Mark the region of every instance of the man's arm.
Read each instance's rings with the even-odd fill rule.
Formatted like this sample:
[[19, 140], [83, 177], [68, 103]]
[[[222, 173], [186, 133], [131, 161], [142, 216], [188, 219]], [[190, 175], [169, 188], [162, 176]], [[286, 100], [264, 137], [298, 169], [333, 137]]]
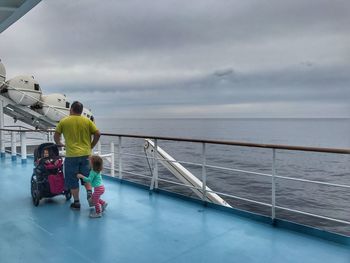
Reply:
[[93, 149], [96, 145], [99, 140], [99, 139], [101, 135], [99, 130], [97, 130], [93, 135], [93, 139], [91, 143], [91, 149]]
[[55, 130], [54, 136], [54, 140], [57, 145], [62, 147], [66, 146], [61, 142], [61, 134], [56, 131]]

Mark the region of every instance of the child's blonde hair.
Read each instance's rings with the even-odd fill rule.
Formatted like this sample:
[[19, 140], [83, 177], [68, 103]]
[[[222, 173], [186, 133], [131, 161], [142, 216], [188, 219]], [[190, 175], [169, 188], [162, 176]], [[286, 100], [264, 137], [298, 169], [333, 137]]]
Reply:
[[93, 171], [100, 172], [102, 171], [103, 167], [103, 160], [100, 156], [94, 155], [93, 154], [90, 158], [92, 167], [91, 167]]

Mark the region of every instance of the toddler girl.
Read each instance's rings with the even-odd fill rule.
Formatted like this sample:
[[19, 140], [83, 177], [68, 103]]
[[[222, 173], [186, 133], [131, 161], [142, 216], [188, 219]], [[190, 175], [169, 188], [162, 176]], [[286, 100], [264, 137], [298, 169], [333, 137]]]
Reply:
[[95, 207], [95, 212], [90, 213], [90, 217], [93, 218], [98, 218], [102, 216], [102, 212], [106, 209], [107, 205], [107, 203], [101, 199], [100, 200], [100, 196], [104, 193], [105, 189], [103, 185], [102, 180], [101, 172], [103, 168], [103, 162], [102, 158], [96, 155], [92, 155], [90, 158], [90, 163], [91, 171], [90, 169], [89, 177], [85, 177], [85, 176], [81, 174], [77, 174], [78, 179], [83, 179], [84, 182], [89, 182], [94, 189], [94, 191], [92, 195], [92, 201]]

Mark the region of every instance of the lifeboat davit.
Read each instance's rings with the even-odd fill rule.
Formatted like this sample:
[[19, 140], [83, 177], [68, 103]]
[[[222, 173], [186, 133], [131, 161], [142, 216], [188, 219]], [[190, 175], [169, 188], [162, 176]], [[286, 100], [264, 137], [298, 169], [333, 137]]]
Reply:
[[54, 93], [55, 94], [43, 95], [41, 97], [41, 102], [42, 108], [38, 110], [41, 114], [56, 122], [60, 121], [63, 117], [65, 117], [69, 115], [70, 108], [70, 104], [67, 100], [66, 95], [62, 94]]
[[0, 88], [3, 84], [4, 81], [5, 83], [6, 75], [6, 71], [4, 66], [1, 62], [0, 60]]
[[18, 104], [22, 105], [29, 106], [33, 105], [39, 102], [42, 92], [40, 86], [33, 76], [18, 76], [6, 81], [5, 85], [8, 91], [8, 95], [10, 99], [11, 99]]

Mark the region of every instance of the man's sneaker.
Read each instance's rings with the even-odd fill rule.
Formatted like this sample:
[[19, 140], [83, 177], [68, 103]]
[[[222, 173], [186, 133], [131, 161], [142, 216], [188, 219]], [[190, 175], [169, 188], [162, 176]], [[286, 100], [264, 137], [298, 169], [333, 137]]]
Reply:
[[71, 203], [70, 208], [74, 210], [80, 210], [80, 203], [78, 202], [73, 202], [75, 203]]
[[102, 213], [99, 213], [94, 212], [90, 213], [89, 217], [92, 218], [100, 218], [102, 215]]
[[105, 211], [107, 206], [108, 206], [108, 204], [106, 201], [102, 206], [102, 212], [104, 212]]
[[88, 200], [89, 207], [94, 207], [94, 204], [92, 198], [90, 198], [86, 199]]

